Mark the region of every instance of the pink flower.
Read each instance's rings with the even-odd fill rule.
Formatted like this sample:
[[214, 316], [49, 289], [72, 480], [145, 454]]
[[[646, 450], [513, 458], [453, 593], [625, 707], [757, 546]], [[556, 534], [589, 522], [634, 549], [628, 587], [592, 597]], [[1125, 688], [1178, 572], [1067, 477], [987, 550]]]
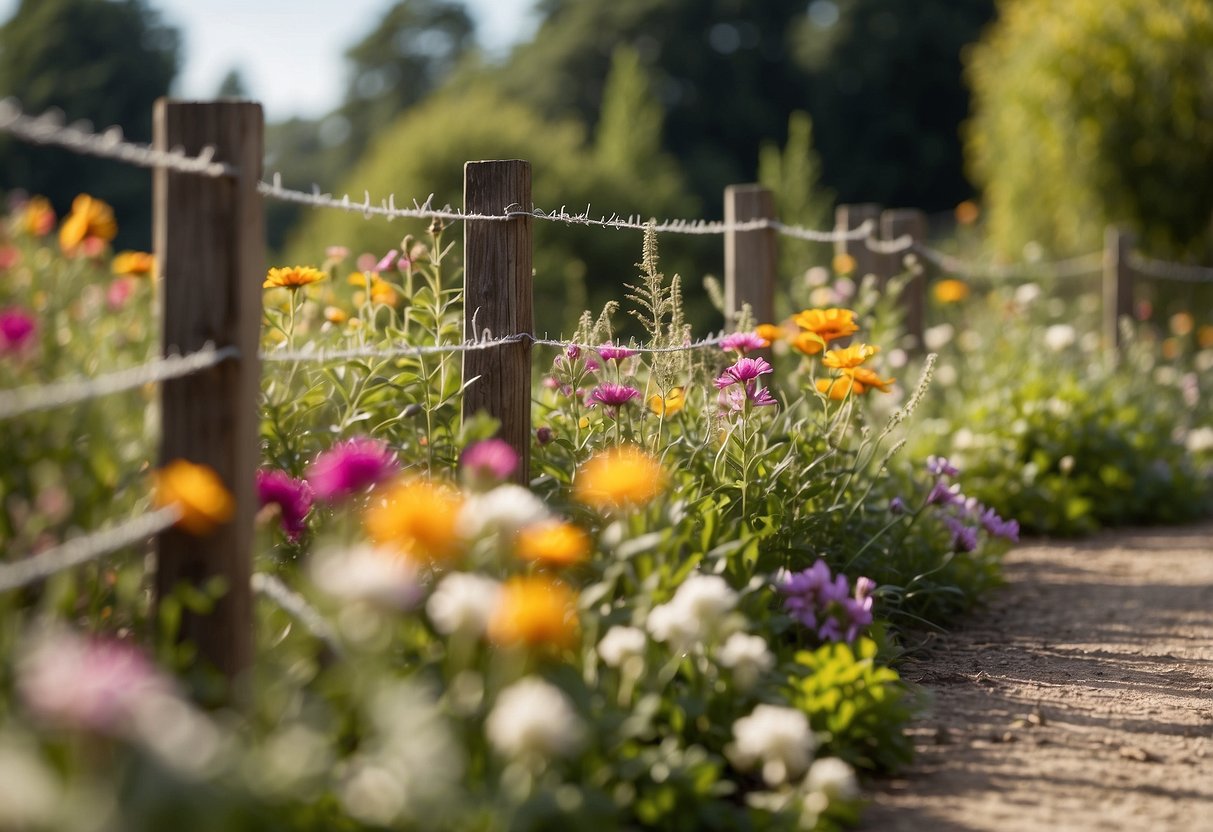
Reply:
[[274, 469], [262, 469], [257, 472], [256, 482], [260, 506], [274, 505], [278, 506], [283, 530], [288, 540], [295, 542], [299, 540], [306, 528], [305, 519], [312, 506], [312, 489], [306, 481], [293, 478], [285, 471]]
[[605, 382], [590, 392], [588, 405], [592, 407], [599, 404], [613, 408], [618, 408], [640, 395], [640, 391], [633, 387], [609, 382]]
[[733, 413], [741, 412], [745, 410], [747, 403], [755, 407], [776, 406], [777, 402], [766, 388], [758, 388], [755, 382], [751, 381], [741, 385], [735, 385], [722, 389], [718, 397], [718, 402], [721, 407]]
[[32, 315], [16, 306], [0, 310], [0, 353], [10, 353], [19, 351], [31, 341], [36, 331], [36, 322]]
[[397, 249], [393, 249], [381, 258], [376, 264], [373, 271], [378, 272], [386, 272], [391, 268], [399, 253]]
[[349, 254], [349, 250], [344, 246], [334, 245], [326, 248], [326, 259], [338, 263], [342, 262]]
[[765, 359], [740, 358], [733, 366], [726, 368], [723, 374], [715, 380], [715, 384], [718, 389], [723, 389], [731, 385], [739, 383], [744, 385], [755, 380], [762, 375], [771, 373], [773, 369]]
[[376, 270], [377, 263], [377, 259], [373, 253], [363, 253], [357, 257], [355, 264], [358, 271], [364, 273], [372, 272]]
[[637, 350], [632, 349], [608, 343], [595, 348], [602, 359], [620, 361], [638, 354]]
[[383, 442], [366, 437], [359, 437], [336, 445], [319, 455], [306, 472], [306, 477], [316, 497], [324, 501], [333, 501], [366, 489], [393, 476], [399, 468], [396, 458]]
[[14, 246], [0, 246], [0, 271], [7, 270], [19, 264], [22, 256], [20, 250]]
[[121, 309], [129, 299], [136, 287], [136, 279], [129, 276], [122, 276], [112, 281], [106, 291], [106, 299], [108, 308], [113, 311]]
[[494, 438], [470, 444], [464, 451], [460, 462], [465, 472], [475, 481], [494, 483], [509, 479], [519, 467], [519, 455], [510, 445], [500, 438]]
[[720, 343], [721, 348], [726, 351], [734, 351], [743, 354], [755, 349], [759, 349], [769, 346], [769, 342], [752, 332], [737, 332], [723, 338]]

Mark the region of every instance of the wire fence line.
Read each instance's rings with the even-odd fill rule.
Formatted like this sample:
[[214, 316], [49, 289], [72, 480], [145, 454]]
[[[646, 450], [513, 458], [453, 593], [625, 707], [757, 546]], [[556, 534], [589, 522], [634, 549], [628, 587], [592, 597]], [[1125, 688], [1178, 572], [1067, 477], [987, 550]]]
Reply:
[[945, 272], [995, 280], [1014, 278], [1032, 278], [1049, 277], [1062, 278], [1083, 276], [1099, 272], [1103, 267], [1103, 254], [1098, 252], [1056, 261], [1029, 262], [1003, 265], [987, 265], [964, 260], [920, 243], [915, 243], [912, 250]]
[[34, 385], [0, 391], [0, 420], [35, 412], [53, 409], [171, 379], [191, 375], [236, 357], [240, 353], [233, 347], [218, 349], [209, 344], [195, 352], [180, 356], [170, 356], [133, 367], [87, 379], [66, 379], [42, 385]]
[[196, 156], [190, 156], [180, 148], [163, 151], [144, 144], [125, 141], [121, 127], [112, 126], [100, 133], [94, 132], [92, 124], [84, 120], [66, 125], [64, 114], [56, 109], [49, 110], [38, 116], [30, 116], [24, 113], [19, 102], [11, 97], [0, 100], [0, 130], [32, 144], [55, 146], [83, 155], [88, 155], [120, 161], [140, 167], [160, 168], [212, 177], [235, 176], [238, 172], [233, 166], [214, 160], [216, 150], [208, 145]]
[[251, 586], [253, 591], [267, 598], [304, 626], [312, 635], [323, 641], [333, 654], [340, 656], [345, 652], [336, 633], [327, 620], [303, 596], [287, 587], [280, 579], [271, 574], [258, 572], [251, 575]]
[[1131, 252], [1129, 256], [1129, 263], [1132, 269], [1146, 276], [1159, 279], [1193, 283], [1213, 283], [1213, 267], [1206, 267], [1183, 264], [1160, 260], [1148, 257], [1137, 252]]
[[6, 592], [26, 586], [64, 571], [104, 557], [147, 540], [173, 525], [180, 518], [180, 507], [168, 506], [135, 517], [119, 524], [65, 542], [42, 553], [0, 565], [0, 592]]

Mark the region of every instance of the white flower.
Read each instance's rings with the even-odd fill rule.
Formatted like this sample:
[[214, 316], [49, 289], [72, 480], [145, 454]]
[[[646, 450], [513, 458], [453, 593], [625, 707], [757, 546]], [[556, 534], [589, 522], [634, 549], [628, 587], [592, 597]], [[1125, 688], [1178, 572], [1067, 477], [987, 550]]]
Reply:
[[545, 504], [528, 489], [518, 485], [506, 484], [497, 487], [486, 493], [470, 497], [465, 501], [460, 513], [459, 527], [468, 538], [476, 537], [491, 531], [496, 531], [504, 535], [512, 535], [524, 527], [549, 520], [550, 514]]
[[737, 603], [737, 594], [720, 575], [692, 575], [676, 591], [673, 602], [683, 605], [694, 615], [701, 619], [718, 619], [734, 609]]
[[1062, 351], [1075, 344], [1077, 337], [1074, 327], [1067, 324], [1054, 324], [1047, 328], [1044, 335], [1044, 343], [1050, 349], [1056, 352]]
[[1201, 427], [1189, 432], [1185, 440], [1185, 447], [1191, 453], [1202, 453], [1213, 450], [1213, 428], [1207, 427]]
[[643, 656], [646, 644], [646, 637], [643, 631], [635, 627], [619, 626], [613, 626], [604, 636], [598, 644], [597, 651], [604, 664], [608, 666], [618, 668], [630, 659]]
[[0, 735], [0, 829], [50, 828], [54, 826], [53, 819], [62, 799], [63, 787], [56, 776], [41, 760], [36, 749], [27, 746], [26, 740]]
[[769, 786], [777, 786], [802, 775], [808, 768], [817, 743], [804, 712], [790, 708], [761, 704], [756, 707], [751, 715], [737, 720], [733, 726], [734, 742], [725, 749], [727, 757], [740, 769], [747, 770], [760, 765], [763, 778]]
[[584, 736], [584, 727], [564, 694], [550, 683], [528, 676], [501, 692], [485, 724], [486, 735], [495, 749], [506, 756], [536, 755], [543, 758], [571, 755], [580, 747]]
[[728, 627], [728, 614], [736, 607], [737, 595], [722, 577], [712, 575], [692, 575], [680, 586], [671, 601], [652, 609], [645, 626], [656, 640], [667, 643], [675, 650], [683, 650], [707, 640]]
[[945, 323], [926, 329], [923, 334], [923, 341], [928, 350], [933, 351], [938, 351], [952, 340], [955, 331], [953, 326]]
[[1039, 297], [1042, 293], [1041, 287], [1034, 283], [1026, 283], [1017, 287], [1014, 296], [1016, 302], [1021, 305], [1026, 306], [1030, 304]]
[[350, 549], [321, 553], [311, 564], [311, 577], [317, 586], [330, 595], [345, 600], [366, 601], [375, 605], [397, 609], [409, 609], [419, 601], [422, 593], [416, 566], [408, 559], [394, 552], [368, 545], [360, 545]]
[[944, 387], [950, 387], [956, 384], [959, 377], [956, 368], [950, 364], [940, 364], [935, 372], [935, 382]]
[[850, 765], [835, 756], [815, 760], [809, 769], [805, 782], [805, 790], [824, 794], [830, 802], [856, 800], [859, 796], [859, 787], [854, 771]]
[[717, 653], [717, 661], [721, 666], [731, 669], [739, 686], [743, 688], [751, 687], [760, 674], [771, 669], [774, 665], [774, 658], [767, 646], [766, 640], [759, 636], [738, 632], [731, 635], [720, 648]]
[[475, 635], [483, 634], [497, 606], [502, 586], [493, 579], [473, 573], [452, 573], [444, 577], [426, 604], [426, 611], [435, 628], [442, 633], [448, 635], [458, 632]]

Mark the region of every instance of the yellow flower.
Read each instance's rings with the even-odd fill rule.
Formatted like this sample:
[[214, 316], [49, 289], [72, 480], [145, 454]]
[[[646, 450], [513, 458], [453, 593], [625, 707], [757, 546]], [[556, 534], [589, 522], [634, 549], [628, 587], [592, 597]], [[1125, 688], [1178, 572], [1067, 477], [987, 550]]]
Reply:
[[40, 237], [49, 233], [54, 227], [56, 218], [54, 210], [50, 202], [45, 197], [35, 196], [28, 200], [23, 209], [18, 222], [18, 227], [27, 234]]
[[857, 265], [855, 258], [847, 253], [839, 253], [833, 259], [832, 264], [835, 272], [840, 275], [849, 275], [854, 271]]
[[430, 562], [449, 562], [460, 554], [462, 541], [459, 534], [458, 523], [462, 500], [459, 494], [450, 488], [419, 479], [406, 479], [389, 488], [383, 499], [370, 507], [365, 514], [364, 521], [368, 534], [374, 542], [395, 547], [409, 555]]
[[826, 351], [821, 363], [826, 367], [837, 369], [851, 369], [859, 366], [879, 351], [879, 347], [865, 344], [854, 344], [842, 349]]
[[325, 319], [331, 323], [336, 324], [340, 324], [346, 322], [349, 317], [347, 312], [340, 308], [335, 306], [326, 306], [323, 312]]
[[150, 276], [154, 269], [154, 257], [149, 253], [137, 251], [124, 251], [114, 257], [112, 263], [112, 271], [115, 275], [124, 276]]
[[586, 560], [590, 554], [591, 542], [588, 534], [578, 526], [567, 522], [551, 522], [525, 528], [520, 532], [515, 542], [515, 555], [521, 559], [538, 562], [555, 566], [568, 566]]
[[589, 428], [591, 423], [588, 417], [582, 416], [578, 421], [578, 425], [580, 429], [584, 430]]
[[890, 392], [889, 387], [894, 383], [894, 379], [882, 379], [872, 370], [862, 367], [842, 369], [840, 376], [830, 379], [817, 379], [816, 386], [818, 391], [833, 400], [843, 400], [848, 394], [862, 395], [872, 388], [886, 393]]
[[955, 209], [955, 217], [958, 224], [965, 225], [973, 225], [977, 220], [980, 214], [980, 210], [977, 204], [970, 200], [965, 200], [958, 204]]
[[288, 288], [294, 291], [304, 286], [323, 280], [326, 276], [324, 272], [313, 267], [296, 266], [292, 267], [269, 268], [263, 288]]
[[684, 387], [673, 387], [664, 398], [658, 394], [651, 396], [648, 402], [650, 410], [659, 416], [671, 416], [681, 411], [685, 405]]
[[576, 474], [574, 497], [580, 502], [600, 510], [622, 507], [628, 505], [642, 505], [652, 500], [664, 490], [666, 478], [664, 470], [658, 461], [634, 446], [620, 446], [597, 454], [585, 463]]
[[767, 341], [769, 344], [773, 344], [783, 339], [787, 334], [782, 326], [766, 323], [757, 326], [754, 330], [755, 334]]
[[816, 385], [818, 391], [833, 400], [841, 400], [851, 393], [854, 386], [852, 381], [849, 377], [843, 376], [835, 378], [825, 378], [817, 380]]
[[154, 474], [155, 486], [155, 503], [160, 508], [177, 506], [182, 513], [176, 525], [190, 534], [201, 536], [209, 535], [216, 526], [226, 523], [231, 519], [235, 509], [234, 500], [216, 473], [208, 467], [179, 459], [171, 462]]
[[969, 295], [969, 286], [962, 281], [954, 279], [946, 279], [936, 283], [933, 288], [933, 293], [936, 301], [942, 304], [956, 303], [965, 300]]
[[1213, 325], [1201, 325], [1197, 331], [1197, 342], [1202, 349], [1213, 348]]
[[[348, 278], [348, 283], [352, 285], [365, 288], [369, 287], [371, 302], [392, 306], [396, 305], [399, 301], [399, 293], [394, 285], [387, 281], [383, 280], [377, 272], [352, 272]], [[362, 299], [358, 301], [359, 305], [366, 298], [365, 294], [359, 293], [355, 296]]]
[[807, 355], [813, 355], [822, 351], [829, 342], [852, 335], [859, 330], [854, 311], [840, 308], [806, 309], [794, 316], [794, 323], [803, 331], [792, 339], [792, 346]]
[[66, 251], [73, 251], [87, 239], [92, 238], [107, 242], [113, 239], [117, 233], [117, 227], [111, 206], [103, 201], [82, 193], [74, 199], [71, 211], [59, 229], [60, 246]]
[[509, 645], [572, 647], [577, 641], [579, 628], [576, 611], [576, 594], [564, 584], [542, 577], [517, 577], [506, 582], [495, 610], [489, 622], [487, 637], [496, 644]]

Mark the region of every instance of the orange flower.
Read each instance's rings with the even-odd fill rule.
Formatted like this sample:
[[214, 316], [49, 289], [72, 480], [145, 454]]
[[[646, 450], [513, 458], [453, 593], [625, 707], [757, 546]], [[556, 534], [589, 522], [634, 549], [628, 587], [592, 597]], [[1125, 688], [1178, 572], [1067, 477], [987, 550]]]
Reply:
[[936, 301], [942, 304], [956, 303], [965, 300], [969, 295], [969, 286], [961, 280], [951, 279], [945, 279], [936, 283], [933, 288], [933, 293]]
[[499, 645], [513, 645], [571, 647], [576, 643], [579, 631], [576, 609], [577, 595], [564, 584], [542, 577], [518, 577], [510, 580], [503, 586], [500, 599], [490, 620], [487, 633], [490, 640]]
[[803, 331], [792, 339], [792, 346], [807, 355], [813, 355], [822, 351], [829, 342], [852, 335], [859, 330], [853, 310], [839, 308], [806, 309], [794, 316], [794, 323]]
[[450, 488], [419, 479], [406, 479], [390, 487], [382, 500], [371, 506], [363, 518], [370, 539], [379, 544], [394, 546], [409, 555], [431, 562], [449, 562], [460, 554], [462, 547], [458, 524], [462, 500], [459, 494]]
[[112, 240], [117, 235], [117, 227], [111, 206], [103, 201], [82, 193], [74, 199], [71, 211], [60, 227], [59, 237], [61, 248], [67, 252], [73, 252], [89, 239], [95, 239], [103, 243]]
[[880, 347], [864, 344], [855, 344], [842, 349], [826, 351], [821, 363], [826, 367], [837, 369], [851, 369], [859, 366], [879, 351]]
[[588, 534], [578, 526], [565, 522], [551, 522], [529, 527], [520, 532], [515, 543], [515, 555], [521, 559], [538, 562], [555, 566], [567, 566], [584, 561], [590, 554], [591, 542]]
[[576, 474], [574, 497], [580, 502], [600, 510], [618, 508], [629, 505], [642, 505], [649, 502], [663, 491], [666, 479], [664, 470], [658, 461], [634, 446], [620, 446], [597, 454], [585, 463]]
[[323, 312], [325, 319], [329, 322], [335, 324], [345, 323], [349, 317], [348, 313], [336, 306], [326, 306]]
[[1164, 358], [1168, 360], [1175, 360], [1180, 356], [1182, 351], [1179, 341], [1175, 337], [1170, 337], [1163, 340], [1161, 344], [1161, 353]]
[[771, 345], [785, 338], [787, 333], [781, 326], [769, 323], [765, 323], [757, 326], [754, 331], [756, 335], [765, 340]]
[[124, 251], [114, 257], [112, 263], [112, 271], [115, 275], [124, 276], [146, 276], [151, 275], [154, 269], [154, 257], [150, 253], [135, 251]]
[[684, 387], [673, 387], [664, 398], [658, 394], [651, 396], [648, 401], [649, 409], [659, 416], [671, 416], [681, 411], [685, 405]]
[[347, 280], [352, 285], [369, 288], [371, 302], [392, 306], [396, 305], [399, 300], [399, 294], [394, 286], [381, 278], [377, 272], [353, 272]]
[[980, 210], [977, 204], [970, 200], [965, 200], [958, 204], [955, 209], [955, 217], [957, 222], [962, 225], [973, 225], [977, 220], [980, 214]]
[[1194, 320], [1192, 315], [1186, 312], [1180, 312], [1171, 316], [1169, 323], [1172, 333], [1177, 336], [1185, 336], [1191, 333], [1194, 327]]
[[850, 378], [846, 376], [841, 376], [834, 378], [825, 378], [817, 380], [816, 385], [818, 391], [833, 400], [839, 401], [846, 398], [852, 391], [855, 386]]
[[855, 258], [849, 254], [845, 253], [841, 253], [834, 256], [832, 263], [834, 271], [840, 275], [849, 275], [856, 269], [857, 263]]
[[323, 280], [326, 276], [324, 272], [313, 267], [296, 266], [292, 267], [269, 268], [263, 288], [288, 288], [295, 291], [304, 286]]
[[25, 232], [33, 236], [45, 236], [54, 228], [56, 217], [54, 210], [49, 200], [41, 196], [34, 196], [27, 201], [23, 209], [18, 222], [18, 227]]
[[841, 400], [851, 393], [858, 395], [864, 394], [870, 389], [876, 389], [882, 392], [890, 392], [889, 387], [894, 383], [894, 379], [882, 379], [873, 370], [863, 367], [855, 367], [842, 370], [840, 375], [831, 379], [819, 379], [816, 384], [817, 390], [824, 395], [834, 400]]
[[1201, 325], [1197, 331], [1197, 342], [1202, 349], [1213, 348], [1213, 325]]
[[175, 506], [179, 508], [181, 515], [177, 522], [177, 526], [188, 533], [199, 536], [209, 535], [215, 527], [231, 520], [235, 507], [234, 500], [216, 473], [208, 467], [179, 459], [171, 462], [154, 474], [155, 488], [155, 503], [160, 508]]

